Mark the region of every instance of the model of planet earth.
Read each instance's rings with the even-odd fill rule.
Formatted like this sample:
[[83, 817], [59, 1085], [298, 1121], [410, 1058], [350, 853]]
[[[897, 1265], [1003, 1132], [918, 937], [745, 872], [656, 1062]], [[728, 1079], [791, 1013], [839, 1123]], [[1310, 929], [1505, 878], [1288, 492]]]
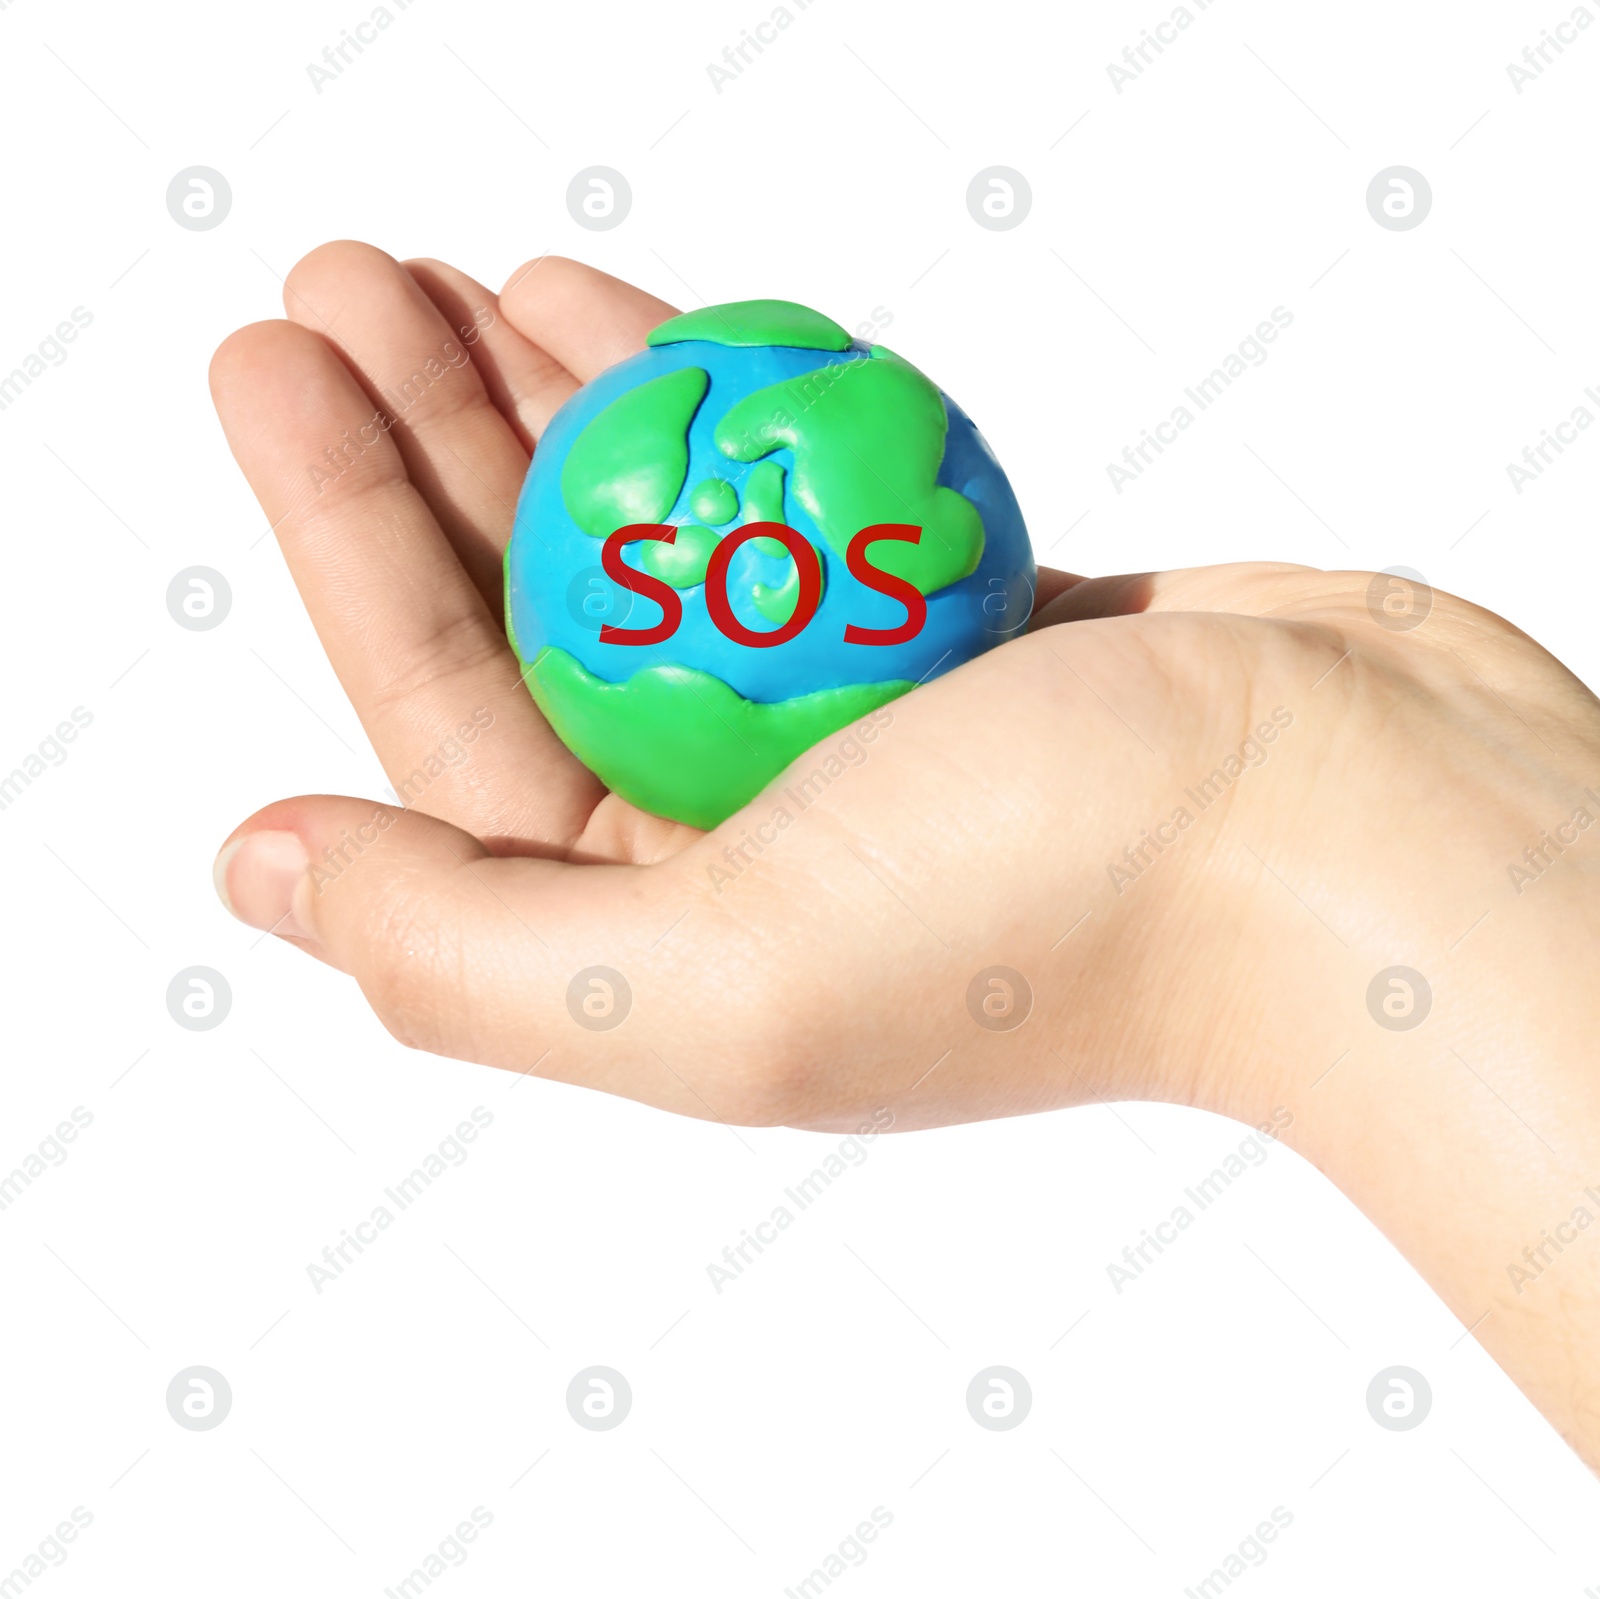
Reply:
[[[650, 333], [645, 351], [607, 370], [568, 399], [541, 437], [519, 500], [506, 560], [506, 629], [535, 702], [561, 739], [614, 792], [649, 812], [707, 829], [729, 817], [820, 740], [1020, 632], [1031, 609], [1035, 568], [1023, 519], [1003, 469], [969, 417], [916, 367], [882, 345], [861, 343], [827, 316], [788, 301], [758, 300], [707, 307], [668, 319]], [[767, 648], [736, 640], [716, 624], [706, 589], [718, 543], [755, 522], [783, 524], [808, 544], [821, 570], [820, 604], [799, 633]], [[721, 577], [733, 619], [752, 634], [781, 630], [817, 586], [785, 541], [763, 534], [735, 547]], [[664, 607], [607, 576], [602, 551], [609, 534], [644, 523], [671, 526], [673, 541], [637, 537], [621, 543], [621, 562], [666, 584], [681, 600], [681, 620], [671, 636], [646, 645], [603, 641], [602, 628], [644, 630], [664, 621]], [[866, 545], [869, 564], [926, 597], [926, 617], [915, 636], [891, 644], [846, 642], [845, 629], [904, 630], [911, 609], [889, 584], [861, 582], [846, 559], [853, 537], [882, 523], [921, 530], [917, 540], [881, 538]]]

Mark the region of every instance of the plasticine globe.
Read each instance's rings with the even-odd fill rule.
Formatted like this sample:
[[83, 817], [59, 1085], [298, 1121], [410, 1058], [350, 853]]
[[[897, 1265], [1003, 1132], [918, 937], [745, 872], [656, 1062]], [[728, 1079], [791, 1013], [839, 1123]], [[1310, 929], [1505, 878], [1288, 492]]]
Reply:
[[[863, 344], [826, 316], [787, 301], [758, 300], [703, 308], [665, 321], [648, 336], [647, 350], [605, 371], [563, 404], [541, 439], [520, 496], [506, 560], [506, 629], [535, 702], [564, 743], [617, 794], [649, 812], [704, 828], [720, 824], [819, 740], [1020, 632], [1031, 609], [1035, 569], [1024, 522], [1004, 471], [970, 419], [915, 367], [883, 346]], [[785, 523], [820, 556], [823, 597], [812, 619], [797, 635], [769, 648], [736, 641], [717, 628], [706, 600], [707, 565], [719, 540], [747, 522]], [[783, 542], [761, 535], [736, 550], [725, 573], [729, 609], [743, 628], [771, 633], [792, 617], [800, 591], [800, 570]], [[642, 629], [662, 621], [662, 607], [605, 575], [601, 547], [614, 529], [639, 523], [673, 525], [674, 543], [637, 539], [622, 545], [622, 560], [677, 590], [683, 615], [673, 636], [646, 646], [601, 641], [601, 626]], [[853, 576], [845, 554], [859, 530], [885, 522], [921, 527], [919, 543], [872, 541], [871, 566], [907, 581], [926, 597], [926, 623], [901, 643], [845, 643], [845, 626], [892, 630], [908, 621], [908, 606]]]

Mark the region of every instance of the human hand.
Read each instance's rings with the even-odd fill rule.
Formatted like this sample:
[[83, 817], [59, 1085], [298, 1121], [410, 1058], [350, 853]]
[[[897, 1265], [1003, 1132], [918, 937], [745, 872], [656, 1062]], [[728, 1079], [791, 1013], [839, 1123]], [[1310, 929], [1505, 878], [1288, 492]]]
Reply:
[[[1479, 1336], [1592, 1459], [1600, 1444], [1595, 1384], [1600, 1276], [1569, 1256], [1562, 1312], [1529, 1319], [1505, 1267], [1600, 1182], [1600, 1084], [1580, 1067], [1594, 1018], [1584, 948], [1598, 930], [1592, 879], [1574, 813], [1600, 785], [1600, 707], [1535, 643], [1487, 612], [1437, 593], [1421, 626], [1393, 628], [1368, 603], [1369, 575], [1256, 565], [1086, 581], [1045, 573], [1033, 629], [826, 742], [726, 824], [704, 837], [608, 797], [538, 718], [499, 625], [500, 558], [529, 451], [546, 419], [578, 384], [632, 351], [673, 308], [577, 264], [545, 259], [496, 297], [451, 269], [344, 244], [314, 252], [288, 279], [289, 321], [245, 328], [219, 351], [212, 382], [232, 446], [278, 534], [316, 626], [397, 791], [464, 727], [478, 728], [465, 760], [444, 766], [408, 810], [328, 796], [281, 801], [244, 822], [219, 856], [219, 883], [234, 912], [349, 973], [402, 1042], [730, 1121], [854, 1128], [888, 1107], [899, 1129], [1134, 1096], [1201, 1105], [1279, 1130], [1367, 1208], [1468, 1323], [1498, 1308]], [[1432, 1025], [1392, 1030], [1367, 1005], [1372, 980], [1396, 965], [1427, 974]], [[586, 1026], [584, 973], [599, 966], [628, 985], [623, 1025]], [[1541, 843], [1566, 824], [1576, 842], [1557, 855]]]

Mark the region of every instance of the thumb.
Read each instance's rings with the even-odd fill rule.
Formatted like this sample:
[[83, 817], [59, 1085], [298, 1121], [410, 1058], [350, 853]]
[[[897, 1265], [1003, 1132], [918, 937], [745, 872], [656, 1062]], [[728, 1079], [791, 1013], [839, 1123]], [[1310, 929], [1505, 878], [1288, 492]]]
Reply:
[[690, 1115], [737, 1121], [768, 1119], [750, 1097], [749, 1074], [736, 1068], [754, 1052], [735, 1025], [707, 1050], [695, 968], [701, 958], [687, 938], [663, 936], [686, 914], [683, 874], [649, 867], [578, 865], [551, 859], [493, 856], [476, 838], [440, 820], [411, 810], [351, 798], [312, 795], [278, 802], [246, 820], [224, 844], [213, 872], [226, 908], [247, 924], [276, 934], [355, 978], [379, 1019], [404, 1045], [616, 1092]]
[[[355, 975], [349, 957], [358, 955], [366, 942], [364, 922], [381, 903], [391, 902], [409, 888], [437, 891], [458, 869], [490, 856], [474, 837], [432, 817], [376, 802], [333, 796], [305, 796], [276, 803], [248, 818], [222, 845], [213, 867], [214, 884], [228, 911], [246, 924], [284, 938]], [[329, 893], [343, 879], [348, 891], [335, 897]]]
[[[505, 936], [491, 888], [477, 876], [493, 859], [479, 841], [452, 825], [402, 807], [344, 797], [305, 796], [276, 803], [250, 817], [225, 842], [212, 868], [216, 888], [229, 912], [248, 925], [274, 934], [355, 978], [382, 1021], [403, 1042], [443, 1053], [500, 1054], [513, 1040], [469, 1033], [462, 1019], [481, 1015], [482, 968], [502, 970], [510, 952], [498, 949]], [[474, 949], [473, 962], [459, 958], [469, 939]], [[469, 905], [473, 893], [485, 903]]]

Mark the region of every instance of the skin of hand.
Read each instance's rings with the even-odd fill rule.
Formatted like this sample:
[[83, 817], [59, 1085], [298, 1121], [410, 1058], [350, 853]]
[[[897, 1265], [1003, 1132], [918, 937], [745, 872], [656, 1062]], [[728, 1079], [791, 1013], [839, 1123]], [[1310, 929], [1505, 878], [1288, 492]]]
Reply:
[[[596, 270], [551, 256], [526, 265], [498, 297], [453, 268], [345, 242], [314, 250], [286, 280], [287, 319], [244, 327], [217, 351], [211, 385], [230, 445], [276, 533], [317, 631], [405, 808], [342, 796], [284, 799], [241, 823], [217, 857], [217, 886], [231, 911], [352, 976], [392, 1034], [411, 1047], [599, 1088], [692, 1116], [838, 1131], [891, 1112], [897, 1131], [1114, 1099], [1163, 1099], [1274, 1127], [1379, 1225], [1591, 1466], [1600, 1466], [1600, 1232], [1600, 1143], [1593, 956], [1600, 930], [1600, 818], [1600, 703], [1537, 643], [1488, 611], [1435, 591], [1418, 626], [1386, 625], [1366, 574], [1254, 564], [1088, 580], [1042, 572], [1032, 629], [818, 746], [783, 780], [709, 835], [646, 815], [606, 792], [547, 728], [521, 681], [501, 623], [501, 558], [530, 454], [551, 414], [579, 386], [634, 350], [674, 308]], [[624, 973], [632, 1004], [623, 1026], [590, 1031], [568, 1009], [571, 980], [593, 965]], [[1431, 996], [1420, 1026], [1386, 1026], [1379, 978], [1393, 966], [1423, 973]], [[1003, 1029], [978, 1022], [989, 967], [1023, 974], [1025, 1020]], [[419, 792], [412, 776], [471, 725], [479, 734]], [[801, 809], [782, 790], [839, 756]]]

